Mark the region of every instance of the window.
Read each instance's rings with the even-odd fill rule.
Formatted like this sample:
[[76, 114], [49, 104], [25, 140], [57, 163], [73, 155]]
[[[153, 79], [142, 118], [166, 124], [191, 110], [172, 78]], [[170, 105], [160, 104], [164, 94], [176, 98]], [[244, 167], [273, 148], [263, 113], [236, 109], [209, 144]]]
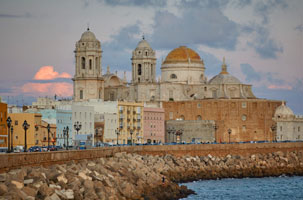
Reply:
[[173, 112], [169, 112], [169, 119], [173, 119]]
[[185, 119], [184, 115], [181, 115], [181, 119], [184, 120], [185, 120]]
[[246, 121], [247, 117], [246, 115], [242, 115], [242, 121]]
[[80, 90], [80, 99], [83, 99], [83, 90]]
[[138, 75], [141, 75], [142, 71], [141, 66], [141, 64], [138, 64]]
[[147, 50], [145, 53], [146, 57], [148, 54]]
[[82, 69], [85, 69], [85, 57], [82, 57], [81, 60]]
[[246, 126], [244, 124], [242, 127], [242, 131], [246, 132], [244, 131], [246, 131]]
[[213, 98], [217, 98], [217, 90], [212, 90], [212, 96]]
[[280, 126], [280, 131], [282, 131], [282, 126]]
[[15, 125], [18, 125], [18, 120], [15, 120]]
[[170, 77], [172, 79], [177, 79], [177, 78], [176, 74], [171, 74]]
[[202, 120], [202, 119], [201, 115], [198, 115], [197, 118], [197, 120]]
[[197, 108], [201, 108], [201, 104], [199, 102], [197, 105]]
[[93, 60], [89, 59], [89, 68], [91, 71], [92, 67], [92, 61]]
[[247, 106], [246, 102], [242, 102], [242, 108], [246, 108]]
[[298, 127], [298, 132], [300, 132], [300, 127]]

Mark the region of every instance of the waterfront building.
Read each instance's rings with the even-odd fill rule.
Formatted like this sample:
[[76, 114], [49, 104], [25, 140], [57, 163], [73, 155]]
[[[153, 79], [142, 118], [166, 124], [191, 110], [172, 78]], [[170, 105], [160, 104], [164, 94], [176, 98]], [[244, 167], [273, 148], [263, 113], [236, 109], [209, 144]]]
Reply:
[[80, 103], [75, 102], [72, 106], [72, 122], [73, 126], [76, 123], [81, 123], [81, 129], [77, 132], [74, 128], [74, 127], [69, 131], [69, 135], [68, 139], [69, 141], [69, 145], [80, 146], [80, 142], [85, 143], [85, 146], [90, 146], [94, 145], [94, 131], [95, 133], [94, 124], [94, 107], [92, 106], [84, 105]]
[[[67, 137], [64, 133], [63, 130], [67, 128], [67, 126], [70, 132], [69, 135], [73, 136], [72, 135], [73, 128], [72, 119], [72, 110], [71, 105], [63, 105], [65, 106], [61, 106], [57, 107], [56, 112], [56, 121], [57, 119], [56, 126], [56, 133], [57, 145], [62, 147], [66, 147], [67, 143]], [[72, 144], [72, 140], [70, 140], [69, 144]]]
[[37, 113], [9, 113], [8, 116], [10, 116], [12, 121], [13, 129], [14, 127], [13, 136], [13, 145], [14, 147], [19, 146], [24, 146], [25, 142], [25, 132], [22, 125], [23, 125], [24, 121], [26, 120], [29, 125], [29, 127], [27, 131], [27, 148], [29, 148], [32, 146], [41, 146], [43, 145], [42, 140], [43, 142], [42, 125], [42, 115]]
[[279, 141], [286, 141], [290, 140], [291, 141], [302, 141], [303, 139], [303, 116], [294, 115], [293, 111], [287, 106], [286, 106], [284, 100], [281, 105], [276, 109], [273, 119], [276, 122], [275, 127], [273, 131], [276, 135], [276, 140]]
[[143, 110], [144, 115], [143, 124], [143, 133], [144, 143], [154, 144], [155, 143], [164, 143], [165, 141], [165, 125], [164, 127], [165, 118], [164, 109], [162, 108], [144, 107]]
[[118, 128], [119, 134], [119, 141], [123, 142], [119, 144], [132, 144], [136, 143], [140, 144], [144, 142], [143, 135], [143, 109], [144, 105], [143, 103], [131, 102], [120, 102], [119, 100], [118, 105], [118, 116], [119, 122], [118, 120], [119, 130]]
[[34, 108], [30, 108], [28, 109], [23, 112], [28, 113], [38, 113], [42, 115], [42, 120], [50, 124], [56, 124], [56, 110], [54, 109], [40, 109]]
[[215, 142], [215, 132], [214, 128], [215, 122], [214, 120], [167, 120], [166, 123], [166, 142], [171, 143], [171, 142], [182, 143], [180, 142], [189, 143], [208, 143]]
[[28, 107], [30, 108], [43, 109], [54, 109], [58, 106], [65, 105], [71, 105], [72, 101], [69, 99], [60, 99], [59, 101], [55, 95], [55, 98], [45, 97], [38, 97], [36, 102], [32, 102], [32, 106]]
[[[274, 135], [271, 130], [273, 123], [272, 117], [274, 114], [277, 107], [281, 105], [281, 101], [258, 99], [207, 99], [203, 100], [199, 100], [178, 102], [163, 102], [162, 104], [165, 111], [165, 120], [214, 120], [217, 127], [215, 137], [217, 142], [227, 142], [256, 141], [270, 141], [274, 140]], [[228, 132], [229, 128], [232, 132]]]
[[0, 149], [3, 148], [3, 149], [7, 148], [8, 144], [7, 141], [8, 137], [7, 124], [6, 122], [7, 118], [7, 104], [5, 103], [0, 102]]

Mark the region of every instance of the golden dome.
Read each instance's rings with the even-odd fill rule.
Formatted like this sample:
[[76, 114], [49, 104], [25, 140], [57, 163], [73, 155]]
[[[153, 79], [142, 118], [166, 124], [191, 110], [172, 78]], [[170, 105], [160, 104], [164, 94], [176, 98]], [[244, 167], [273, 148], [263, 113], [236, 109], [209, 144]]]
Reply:
[[171, 51], [167, 56], [164, 62], [164, 63], [181, 62], [203, 62], [200, 57], [195, 51], [191, 49], [186, 47], [187, 46], [181, 46]]

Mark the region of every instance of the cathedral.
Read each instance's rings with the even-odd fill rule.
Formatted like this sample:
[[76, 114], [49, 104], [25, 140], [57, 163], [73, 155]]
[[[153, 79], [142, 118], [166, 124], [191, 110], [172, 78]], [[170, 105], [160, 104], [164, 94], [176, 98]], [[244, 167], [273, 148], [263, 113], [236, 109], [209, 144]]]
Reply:
[[156, 53], [151, 47], [144, 37], [138, 44], [132, 53], [131, 61], [132, 67], [132, 79], [130, 84], [127, 84], [125, 74], [122, 79], [115, 74], [111, 73], [109, 67], [107, 67], [107, 72], [103, 75], [101, 64], [102, 53], [100, 41], [95, 37], [94, 33], [87, 29], [76, 44], [75, 54], [76, 64], [76, 69], [74, 79], [74, 101], [84, 101], [89, 99], [118, 100], [136, 101], [153, 103], [157, 103], [165, 101], [184, 101], [200, 99], [252, 99], [256, 98], [252, 92], [251, 85], [243, 84], [235, 77], [230, 74], [227, 70], [227, 66], [223, 57], [222, 69], [220, 73], [208, 81], [204, 73], [205, 69], [204, 63], [197, 52], [185, 46], [181, 46], [171, 51], [162, 63], [161, 70], [161, 77], [158, 81], [156, 78]]

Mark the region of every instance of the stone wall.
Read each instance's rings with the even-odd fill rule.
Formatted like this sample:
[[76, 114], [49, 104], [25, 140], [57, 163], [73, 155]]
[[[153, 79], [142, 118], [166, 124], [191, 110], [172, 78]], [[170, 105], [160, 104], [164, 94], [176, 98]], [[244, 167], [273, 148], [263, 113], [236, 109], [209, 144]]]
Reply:
[[50, 152], [26, 153], [0, 154], [0, 173], [14, 168], [18, 168], [22, 166], [32, 166], [49, 165], [67, 162], [73, 160], [77, 161], [86, 159], [91, 160], [104, 157], [111, 157], [117, 152], [136, 153], [142, 155], [157, 155], [162, 156], [168, 154], [176, 156], [182, 156], [186, 155], [195, 156], [206, 156], [209, 154], [216, 156], [236, 155], [247, 156], [258, 153], [270, 153], [278, 151], [285, 152], [289, 152], [303, 149], [303, 142], [297, 142], [295, 143], [257, 143], [249, 144], [251, 143], [239, 144], [209, 144], [187, 145], [164, 145], [144, 146], [122, 147], [105, 147], [82, 151], [81, 150]]

